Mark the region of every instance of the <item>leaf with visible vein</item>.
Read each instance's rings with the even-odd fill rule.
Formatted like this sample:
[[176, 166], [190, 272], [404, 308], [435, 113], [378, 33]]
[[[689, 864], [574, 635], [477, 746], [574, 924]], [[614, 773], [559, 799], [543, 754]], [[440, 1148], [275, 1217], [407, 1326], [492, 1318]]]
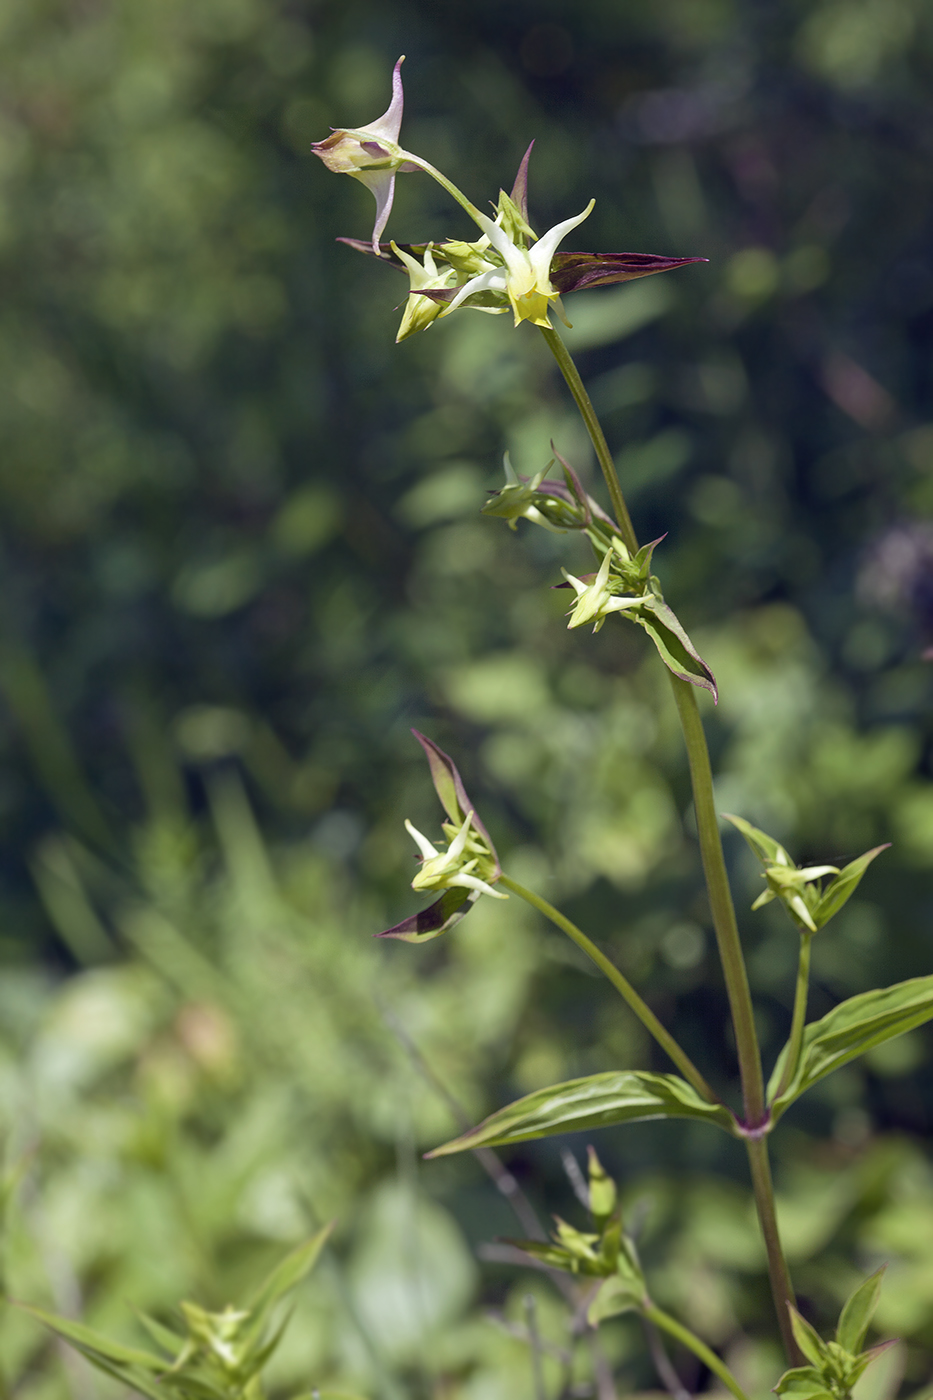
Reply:
[[638, 607], [629, 612], [630, 619], [644, 628], [654, 643], [664, 663], [676, 677], [707, 690], [713, 695], [714, 701], [718, 701], [717, 685], [711, 669], [699, 654], [675, 614], [665, 602], [648, 595]]
[[[860, 994], [841, 1003], [819, 1020], [811, 1023], [805, 1028], [798, 1068], [794, 1078], [771, 1108], [775, 1121], [787, 1107], [821, 1079], [876, 1046], [918, 1027], [933, 1017], [933, 975], [927, 975], [887, 987]], [[787, 1052], [786, 1045], [778, 1059], [768, 1087], [769, 1097], [775, 1093], [781, 1079]]]
[[707, 1102], [685, 1081], [674, 1075], [642, 1072], [605, 1072], [535, 1091], [494, 1114], [462, 1136], [426, 1154], [430, 1158], [483, 1147], [501, 1146], [541, 1137], [628, 1122], [668, 1118], [691, 1118], [704, 1120], [732, 1133], [735, 1121], [726, 1106]]

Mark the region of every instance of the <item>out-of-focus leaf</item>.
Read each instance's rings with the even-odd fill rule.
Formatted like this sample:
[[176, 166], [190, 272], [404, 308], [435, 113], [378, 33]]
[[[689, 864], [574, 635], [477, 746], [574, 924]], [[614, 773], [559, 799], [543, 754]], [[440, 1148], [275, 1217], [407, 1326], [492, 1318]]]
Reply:
[[641, 1308], [645, 1302], [645, 1289], [635, 1280], [616, 1275], [604, 1280], [587, 1312], [587, 1319], [592, 1327], [605, 1319]]
[[[806, 1026], [797, 1073], [771, 1108], [775, 1120], [792, 1103], [822, 1078], [874, 1047], [918, 1027], [933, 1017], [933, 974], [857, 995], [843, 1002], [821, 1019]], [[779, 1057], [769, 1084], [769, 1095], [775, 1093], [780, 1083], [787, 1052], [786, 1045]]]
[[165, 1392], [151, 1377], [165, 1373], [166, 1360], [142, 1351], [124, 1346], [79, 1323], [60, 1317], [28, 1304], [18, 1304], [22, 1308], [70, 1344], [98, 1369], [154, 1400], [164, 1400]]
[[136, 1315], [141, 1325], [158, 1345], [164, 1348], [173, 1359], [178, 1356], [185, 1344], [185, 1339], [147, 1314], [137, 1311]]
[[255, 1326], [261, 1328], [274, 1304], [297, 1285], [314, 1267], [335, 1225], [333, 1221], [326, 1225], [311, 1238], [293, 1251], [273, 1269], [257, 1290], [247, 1306], [256, 1314]]
[[674, 1075], [642, 1072], [608, 1072], [577, 1079], [534, 1092], [494, 1114], [462, 1136], [425, 1155], [432, 1158], [481, 1147], [503, 1146], [535, 1138], [628, 1122], [683, 1117], [705, 1120], [731, 1132], [735, 1120], [724, 1105], [705, 1102], [687, 1082]]
[[814, 1328], [806, 1321], [795, 1307], [789, 1306], [790, 1319], [794, 1337], [801, 1352], [813, 1365], [819, 1367], [825, 1360], [827, 1353], [826, 1346]]
[[879, 1300], [886, 1265], [883, 1265], [857, 1287], [845, 1304], [840, 1315], [836, 1336], [837, 1343], [850, 1353], [858, 1353], [863, 1346], [866, 1334]]

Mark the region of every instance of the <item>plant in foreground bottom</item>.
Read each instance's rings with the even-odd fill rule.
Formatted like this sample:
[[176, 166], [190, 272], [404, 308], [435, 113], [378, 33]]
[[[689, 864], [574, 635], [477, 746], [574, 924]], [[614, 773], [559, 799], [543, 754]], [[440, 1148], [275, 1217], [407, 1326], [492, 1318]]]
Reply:
[[[313, 1269], [333, 1227], [329, 1224], [278, 1264], [243, 1307], [228, 1306], [220, 1312], [210, 1312], [188, 1301], [179, 1304], [181, 1331], [141, 1313], [138, 1320], [159, 1349], [159, 1354], [121, 1345], [83, 1325], [25, 1304], [19, 1305], [81, 1353], [94, 1367], [150, 1400], [264, 1400], [261, 1373], [278, 1346], [289, 1319], [287, 1314], [272, 1331], [269, 1323], [278, 1306]], [[323, 1400], [354, 1400], [349, 1396], [316, 1389], [313, 1394]], [[311, 1400], [311, 1391], [294, 1400]]]

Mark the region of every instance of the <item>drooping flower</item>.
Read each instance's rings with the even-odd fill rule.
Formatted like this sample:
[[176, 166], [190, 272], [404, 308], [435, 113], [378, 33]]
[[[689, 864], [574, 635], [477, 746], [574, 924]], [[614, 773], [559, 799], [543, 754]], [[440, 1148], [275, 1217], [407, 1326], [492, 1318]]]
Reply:
[[[474, 242], [446, 240], [428, 244], [377, 244], [346, 238], [338, 240], [364, 253], [371, 253], [412, 276], [411, 294], [439, 303], [441, 311], [416, 326], [410, 316], [403, 324], [406, 336], [462, 308], [498, 313], [512, 312], [516, 326], [525, 320], [545, 328], [550, 327], [549, 311], [553, 308], [564, 321], [560, 297], [571, 292], [640, 278], [706, 259], [629, 253], [609, 254], [562, 251], [557, 245], [590, 214], [594, 201], [580, 214], [557, 224], [539, 240], [527, 220], [527, 171], [532, 145], [526, 150], [510, 195], [501, 190], [494, 220], [476, 209], [471, 214], [484, 235]], [[414, 270], [408, 259], [424, 258], [430, 247], [436, 285], [426, 286], [426, 274], [419, 265]]]
[[426, 909], [377, 935], [412, 942], [423, 942], [438, 936], [463, 918], [482, 893], [501, 899], [509, 897], [494, 887], [502, 872], [494, 846], [466, 793], [459, 773], [451, 758], [431, 740], [416, 730], [411, 730], [428, 757], [433, 784], [449, 819], [441, 826], [449, 846], [441, 851], [407, 819], [404, 824], [421, 852], [421, 867], [412, 882], [414, 890], [441, 891], [441, 897]]
[[391, 103], [385, 113], [372, 123], [357, 129], [334, 128], [331, 136], [312, 145], [312, 150], [332, 172], [348, 174], [364, 183], [374, 195], [377, 208], [371, 243], [373, 252], [378, 255], [380, 237], [387, 223], [393, 202], [396, 173], [417, 169], [406, 161], [405, 154], [398, 144], [402, 119], [404, 98], [400, 70], [404, 55], [398, 60], [393, 71]]

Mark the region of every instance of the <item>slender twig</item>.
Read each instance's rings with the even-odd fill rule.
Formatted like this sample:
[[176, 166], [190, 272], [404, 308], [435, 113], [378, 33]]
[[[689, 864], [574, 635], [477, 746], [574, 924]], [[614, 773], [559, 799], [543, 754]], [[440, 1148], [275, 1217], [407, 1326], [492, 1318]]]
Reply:
[[602, 1346], [598, 1329], [589, 1330], [588, 1336], [596, 1381], [597, 1400], [617, 1400], [617, 1396], [611, 1364]]
[[651, 1357], [659, 1378], [667, 1391], [676, 1400], [693, 1400], [690, 1391], [686, 1388], [667, 1354], [656, 1324], [643, 1315], [642, 1324]]
[[615, 517], [626, 545], [632, 554], [637, 553], [637, 539], [619, 482], [613, 459], [597, 416], [574, 362], [558, 333], [551, 327], [540, 327], [543, 336], [556, 361], [576, 403], [593, 444], [609, 493]]
[[800, 928], [800, 950], [791, 1030], [788, 1043], [785, 1065], [773, 1099], [778, 1099], [785, 1091], [796, 1073], [800, 1057], [806, 1018], [812, 936], [811, 931]]
[[455, 184], [429, 162], [411, 152], [402, 151], [406, 163], [415, 166], [429, 175], [451, 195], [480, 227], [478, 216], [480, 212]]
[[694, 1353], [727, 1387], [738, 1400], [748, 1400], [747, 1396], [725, 1363], [689, 1329], [654, 1304], [649, 1304], [643, 1311], [643, 1317], [669, 1333]]
[[542, 1363], [542, 1345], [537, 1323], [537, 1301], [534, 1294], [529, 1293], [523, 1296], [523, 1306], [525, 1313], [529, 1344], [531, 1353], [534, 1389], [536, 1400], [547, 1400]]
[[566, 934], [599, 968], [620, 994], [634, 1013], [700, 1096], [710, 1103], [719, 1103], [720, 1101], [689, 1057], [658, 1019], [624, 976], [590, 939], [574, 924], [545, 900], [502, 873], [499, 883], [535, 908]]
[[[527, 1235], [532, 1239], [546, 1240], [547, 1236], [531, 1203], [512, 1174], [503, 1164], [491, 1148], [479, 1148], [472, 1151], [500, 1193], [507, 1201]], [[473, 1123], [458, 1099], [454, 1096], [411, 1038], [391, 1008], [384, 1004], [379, 1006], [383, 1018], [394, 1036], [405, 1051], [418, 1073], [443, 1100], [462, 1130], [466, 1131], [473, 1127]]]

